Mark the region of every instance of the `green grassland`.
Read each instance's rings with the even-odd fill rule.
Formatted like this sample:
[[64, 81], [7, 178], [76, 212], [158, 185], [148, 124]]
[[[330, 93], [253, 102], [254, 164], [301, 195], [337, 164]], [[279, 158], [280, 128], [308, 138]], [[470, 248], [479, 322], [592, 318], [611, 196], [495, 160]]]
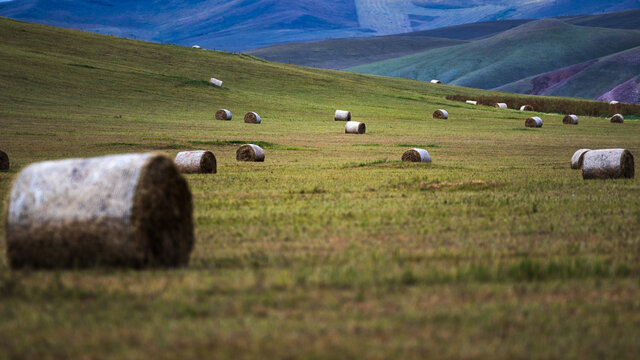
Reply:
[[[193, 195], [196, 242], [189, 267], [166, 270], [95, 269], [66, 271], [10, 271], [4, 256], [0, 260], [0, 359], [266, 358], [450, 359], [503, 358], [636, 358], [640, 348], [640, 180], [583, 181], [579, 172], [569, 169], [569, 158], [579, 148], [623, 147], [640, 157], [640, 121], [612, 124], [603, 118], [581, 117], [579, 126], [563, 126], [560, 114], [535, 113], [546, 121], [541, 129], [524, 129], [526, 114], [445, 100], [450, 94], [487, 95], [491, 92], [411, 81], [274, 64], [248, 56], [139, 42], [0, 19], [0, 147], [11, 156], [12, 170], [0, 174], [0, 199], [6, 199], [12, 177], [23, 167], [35, 161], [116, 153], [157, 151], [173, 157], [180, 150], [205, 148], [214, 152], [218, 161], [218, 175], [186, 175]], [[234, 158], [239, 142], [259, 142], [266, 147], [265, 163], [237, 163]], [[365, 135], [344, 135], [344, 123], [332, 120], [334, 109], [347, 109], [368, 127]], [[400, 163], [402, 152], [415, 146], [428, 148], [433, 164]], [[247, 111], [257, 111], [264, 121], [259, 125], [244, 124], [241, 119]], [[213, 115], [221, 107], [233, 111], [233, 121], [215, 121]], [[432, 120], [431, 113], [440, 107], [449, 110], [450, 120]], [[211, 76], [224, 80], [222, 89], [206, 85]]]

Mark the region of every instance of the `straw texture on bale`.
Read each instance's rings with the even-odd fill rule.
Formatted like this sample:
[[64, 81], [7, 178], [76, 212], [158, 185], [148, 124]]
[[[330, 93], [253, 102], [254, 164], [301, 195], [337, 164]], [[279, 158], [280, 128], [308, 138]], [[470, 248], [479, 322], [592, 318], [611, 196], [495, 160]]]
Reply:
[[529, 105], [524, 105], [520, 107], [520, 111], [534, 111], [534, 110], [533, 106]]
[[493, 107], [498, 108], [507, 109], [508, 107], [506, 103], [497, 103], [493, 105], [495, 106]]
[[365, 123], [353, 121], [350, 121], [346, 123], [345, 128], [345, 133], [358, 134], [365, 134], [366, 130], [366, 126]]
[[543, 121], [541, 118], [537, 117], [529, 117], [525, 122], [525, 126], [528, 127], [536, 127], [538, 128], [543, 126]]
[[611, 119], [610, 122], [613, 123], [624, 123], [624, 119], [623, 115], [619, 114], [615, 114]]
[[582, 168], [584, 156], [590, 149], [578, 149], [573, 155], [571, 159], [571, 168], [574, 169], [578, 169]]
[[9, 170], [10, 166], [10, 160], [8, 156], [4, 151], [0, 150], [0, 171], [4, 171]]
[[468, 104], [477, 105], [477, 101], [471, 100], [466, 100], [467, 105]]
[[621, 178], [634, 178], [634, 160], [632, 155], [628, 150], [622, 149], [603, 149], [601, 150], [592, 150], [585, 153], [583, 161], [582, 172], [583, 179], [598, 179]]
[[220, 80], [212, 77], [209, 82], [210, 84], [215, 86], [222, 87], [223, 82]]
[[6, 241], [9, 264], [13, 268], [63, 268], [97, 266], [122, 266], [139, 268], [147, 266], [178, 266], [187, 265], [194, 241], [191, 194], [187, 183], [170, 159], [158, 154], [125, 154], [86, 159], [70, 159], [32, 164], [18, 174], [11, 190], [6, 215]]
[[191, 174], [196, 173], [217, 173], [217, 164], [215, 156], [211, 151], [201, 150], [195, 151], [186, 151], [178, 153], [174, 161], [180, 173], [187, 173]]
[[232, 120], [232, 114], [229, 110], [225, 109], [219, 109], [215, 114], [216, 121], [217, 120]]
[[436, 79], [434, 79], [430, 81], [432, 84], [441, 84], [441, 81]]
[[563, 119], [563, 124], [570, 124], [577, 125], [578, 123], [578, 116], [576, 115], [566, 115]]
[[261, 119], [259, 115], [257, 113], [253, 112], [249, 112], [245, 114], [244, 118], [244, 122], [247, 123], [255, 124], [259, 124], [261, 123]]
[[337, 121], [351, 121], [351, 114], [349, 111], [341, 110], [336, 110], [334, 117], [334, 120]]
[[252, 144], [245, 144], [238, 148], [236, 155], [236, 161], [257, 162], [263, 162], [265, 158], [265, 154], [263, 149], [260, 146]]
[[416, 148], [412, 148], [403, 153], [402, 157], [402, 161], [405, 162], [426, 162], [430, 163], [431, 159], [429, 154], [427, 150], [423, 149]]
[[436, 119], [448, 119], [448, 113], [446, 110], [442, 109], [437, 109], [433, 114], [433, 118]]

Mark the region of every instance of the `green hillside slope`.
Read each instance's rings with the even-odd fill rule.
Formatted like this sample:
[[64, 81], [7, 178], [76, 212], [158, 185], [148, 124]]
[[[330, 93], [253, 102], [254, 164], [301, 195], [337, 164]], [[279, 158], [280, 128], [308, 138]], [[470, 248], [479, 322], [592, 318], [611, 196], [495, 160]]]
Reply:
[[[623, 147], [640, 157], [640, 121], [628, 119], [622, 124], [611, 124], [607, 119], [581, 116], [579, 126], [562, 125], [562, 114], [532, 113], [545, 119], [543, 129], [524, 128], [528, 114], [444, 100], [447, 94], [503, 96], [495, 92], [271, 63], [247, 56], [135, 41], [0, 19], [0, 148], [11, 156], [12, 168], [0, 174], [0, 208], [5, 206], [12, 179], [23, 168], [34, 161], [119, 153], [156, 151], [173, 158], [179, 150], [210, 149], [218, 159], [217, 175], [185, 175], [193, 196], [196, 243], [188, 266], [178, 269], [137, 269], [9, 270], [5, 256], [0, 256], [0, 359], [259, 359], [590, 358], [635, 358], [639, 350], [640, 278], [640, 178], [584, 181], [568, 162], [576, 149]], [[263, 145], [266, 155], [265, 163], [239, 163], [234, 158], [239, 143]], [[344, 123], [332, 120], [335, 109], [350, 109], [354, 120], [366, 122], [366, 135], [344, 134]], [[433, 160], [431, 164], [400, 162], [403, 151], [413, 147], [427, 148]], [[248, 110], [260, 113], [262, 125], [245, 124], [241, 119]], [[214, 121], [214, 112], [222, 107], [233, 111], [233, 121]], [[449, 120], [434, 120], [431, 115], [439, 107], [449, 110]], [[0, 255], [5, 253], [5, 222], [0, 220]], [[224, 80], [222, 89], [206, 84], [211, 76]]]
[[640, 45], [640, 31], [596, 28], [570, 25], [560, 21], [547, 19], [531, 22], [489, 38], [462, 45], [434, 50], [348, 69], [354, 72], [409, 78], [426, 81], [436, 78], [451, 84], [487, 89], [495, 88], [520, 79], [621, 51]]

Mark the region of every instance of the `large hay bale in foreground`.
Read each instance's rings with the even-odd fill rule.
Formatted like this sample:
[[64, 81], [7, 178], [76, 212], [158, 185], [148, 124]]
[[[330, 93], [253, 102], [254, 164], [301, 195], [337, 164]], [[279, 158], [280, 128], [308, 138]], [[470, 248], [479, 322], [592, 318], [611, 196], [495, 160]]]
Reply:
[[215, 86], [222, 87], [223, 82], [220, 80], [212, 77], [209, 82], [210, 84]]
[[187, 173], [191, 174], [196, 173], [217, 173], [217, 164], [215, 156], [211, 151], [201, 150], [195, 151], [184, 151], [178, 153], [174, 161], [180, 173]]
[[365, 123], [353, 121], [350, 121], [346, 123], [345, 128], [345, 133], [356, 134], [364, 134], [366, 131], [366, 127]]
[[571, 115], [566, 115], [563, 119], [563, 124], [570, 124], [577, 125], [578, 123], [578, 117], [577, 115], [569, 114]]
[[615, 114], [610, 120], [611, 123], [624, 123], [624, 119], [623, 115], [619, 114]]
[[249, 112], [245, 114], [244, 118], [244, 122], [247, 123], [255, 124], [259, 124], [261, 123], [261, 119], [259, 115], [257, 113], [253, 112]]
[[215, 119], [218, 120], [232, 120], [232, 114], [229, 110], [225, 109], [219, 109], [215, 114]]
[[634, 178], [634, 160], [632, 155], [628, 150], [622, 149], [603, 149], [601, 150], [592, 150], [585, 153], [583, 161], [582, 173], [583, 179], [598, 179], [621, 178]]
[[543, 126], [543, 120], [539, 117], [530, 117], [525, 121], [525, 125], [526, 127], [530, 127], [539, 128]]
[[578, 169], [582, 168], [583, 164], [583, 161], [585, 153], [586, 153], [592, 149], [578, 149], [573, 155], [570, 162], [572, 170], [573, 169]]
[[520, 111], [534, 111], [534, 110], [533, 106], [529, 105], [523, 105], [520, 107]]
[[335, 111], [334, 120], [337, 121], [350, 121], [351, 119], [351, 114], [349, 111], [341, 110], [337, 110]]
[[473, 105], [477, 105], [478, 102], [473, 100], [466, 100], [466, 103], [469, 104]]
[[508, 107], [506, 103], [495, 103], [494, 105], [494, 109], [495, 108], [507, 109]]
[[8, 156], [4, 151], [0, 150], [0, 171], [4, 171], [9, 170], [10, 166], [10, 160]]
[[423, 149], [416, 148], [412, 148], [403, 153], [402, 157], [402, 161], [405, 162], [426, 162], [430, 163], [431, 159], [429, 154], [427, 150]]
[[448, 119], [448, 113], [446, 110], [442, 109], [437, 109], [433, 114], [433, 118], [436, 119]]
[[238, 148], [236, 155], [236, 161], [257, 162], [263, 162], [265, 158], [265, 154], [263, 149], [260, 146], [252, 144], [245, 144]]
[[436, 79], [434, 79], [430, 81], [430, 83], [435, 84], [441, 84], [441, 81]]
[[11, 267], [58, 268], [97, 266], [124, 266], [138, 268], [148, 266], [178, 266], [187, 264], [194, 241], [191, 194], [187, 183], [170, 159], [158, 154], [125, 154], [86, 159], [73, 159], [35, 163], [22, 170], [17, 177], [11, 190], [6, 218], [7, 256]]

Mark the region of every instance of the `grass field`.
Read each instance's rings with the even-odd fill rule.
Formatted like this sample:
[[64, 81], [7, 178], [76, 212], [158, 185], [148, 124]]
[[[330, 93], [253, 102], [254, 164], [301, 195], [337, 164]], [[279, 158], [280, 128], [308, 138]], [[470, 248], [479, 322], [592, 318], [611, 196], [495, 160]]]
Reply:
[[[562, 126], [562, 115], [538, 113], [545, 121], [542, 129], [524, 129], [524, 119], [532, 114], [472, 106], [444, 99], [447, 94], [491, 95], [485, 91], [269, 63], [251, 57], [106, 37], [0, 19], [0, 148], [11, 156], [12, 170], [0, 174], [0, 199], [6, 199], [12, 177], [23, 167], [35, 161], [116, 153], [157, 151], [173, 157], [180, 150], [208, 148], [218, 159], [218, 175], [186, 175], [193, 194], [196, 243], [189, 267], [167, 270], [96, 269], [67, 271], [10, 271], [5, 258], [0, 258], [0, 358], [4, 359], [347, 358], [359, 359], [488, 358], [636, 358], [640, 348], [640, 180], [583, 181], [579, 172], [569, 169], [569, 158], [579, 148], [623, 147], [640, 157], [640, 121], [611, 124], [607, 119], [581, 117], [579, 126]], [[265, 163], [236, 163], [237, 143], [260, 141], [266, 147]], [[367, 122], [366, 135], [344, 135], [344, 123], [332, 121], [334, 109], [349, 109], [355, 120]], [[434, 162], [430, 165], [400, 163], [401, 154], [409, 147], [427, 147]], [[232, 110], [234, 121], [213, 121], [214, 112], [222, 107]], [[240, 121], [247, 111], [257, 111], [264, 121], [258, 126]], [[450, 120], [432, 120], [431, 113], [440, 107], [449, 110]], [[213, 76], [224, 81], [224, 88], [208, 87], [206, 80]]]

